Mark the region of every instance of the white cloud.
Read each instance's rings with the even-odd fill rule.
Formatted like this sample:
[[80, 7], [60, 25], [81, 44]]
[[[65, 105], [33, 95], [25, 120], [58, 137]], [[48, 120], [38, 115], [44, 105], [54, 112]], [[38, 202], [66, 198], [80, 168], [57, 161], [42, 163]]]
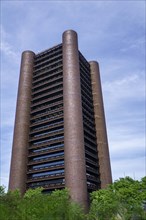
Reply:
[[2, 53], [2, 56], [6, 56], [8, 58], [6, 59], [11, 59], [17, 63], [18, 63], [18, 54], [14, 48], [13, 45], [10, 44], [9, 41], [10, 36], [9, 35], [4, 29], [2, 25], [1, 27], [1, 42], [0, 49]]
[[[144, 73], [145, 72], [137, 72], [137, 71], [128, 73], [127, 76], [123, 75], [122, 74], [122, 70], [120, 70], [121, 74], [113, 79], [108, 78], [108, 80], [103, 82], [102, 89], [103, 87], [104, 101], [105, 105], [107, 109], [107, 111], [110, 111], [117, 110], [117, 114], [121, 111], [126, 111], [128, 112], [131, 107], [135, 104], [135, 110], [140, 104], [141, 106], [140, 111], [144, 111], [145, 90]], [[113, 75], [114, 73], [118, 67], [115, 66], [113, 71]], [[132, 111], [131, 114], [133, 114]]]
[[16, 59], [17, 58], [17, 54], [13, 51], [12, 46], [7, 42], [2, 42], [1, 45], [1, 50], [6, 56]]
[[[121, 51], [124, 52], [129, 52], [129, 50], [132, 50], [133, 52], [136, 51], [138, 53], [140, 52], [144, 54], [145, 52], [145, 48], [144, 50], [145, 44], [145, 39], [143, 34], [143, 37], [142, 37], [132, 40], [129, 39], [127, 43], [127, 40], [124, 39], [125, 42], [128, 46], [124, 48], [121, 48]], [[138, 55], [140, 54], [136, 54]]]

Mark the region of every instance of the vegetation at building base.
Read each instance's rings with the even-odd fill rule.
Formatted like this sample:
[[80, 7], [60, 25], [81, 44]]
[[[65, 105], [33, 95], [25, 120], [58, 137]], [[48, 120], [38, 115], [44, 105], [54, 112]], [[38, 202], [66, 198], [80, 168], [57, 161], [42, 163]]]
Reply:
[[108, 188], [91, 193], [91, 204], [90, 209], [88, 214], [85, 214], [79, 205], [70, 201], [69, 193], [67, 189], [61, 190], [56, 190], [50, 194], [42, 194], [42, 188], [32, 189], [28, 190], [22, 198], [18, 190], [11, 192], [5, 193], [4, 187], [0, 186], [0, 219], [3, 220], [146, 220], [146, 177], [142, 178], [140, 182], [129, 177], [125, 177], [120, 179], [112, 184], [108, 186]]
[[90, 209], [89, 218], [91, 220], [145, 220], [146, 218], [146, 177], [142, 178], [141, 181], [133, 180], [133, 179], [129, 177], [125, 177], [120, 179], [112, 184], [106, 189], [93, 192], [92, 191], [91, 198], [92, 201]]

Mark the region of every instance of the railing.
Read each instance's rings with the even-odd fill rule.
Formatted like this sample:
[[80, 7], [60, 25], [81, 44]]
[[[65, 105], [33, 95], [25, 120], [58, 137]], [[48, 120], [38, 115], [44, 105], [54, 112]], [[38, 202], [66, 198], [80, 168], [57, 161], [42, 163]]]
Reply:
[[55, 113], [59, 111], [63, 111], [63, 106], [59, 107], [56, 107], [56, 108], [52, 110], [48, 110], [48, 109], [44, 112], [40, 114], [34, 115], [36, 116], [31, 117], [31, 121], [32, 120], [39, 118], [43, 116], [47, 116], [49, 114]]
[[27, 180], [27, 184], [29, 182], [33, 182], [42, 180], [51, 179], [55, 179], [64, 177], [64, 172], [56, 174], [52, 174], [39, 177], [29, 178]]
[[94, 124], [93, 122], [93, 126], [92, 126], [87, 123], [88, 122], [84, 120], [83, 122], [84, 128], [88, 129], [87, 130], [91, 132], [91, 130], [93, 135], [93, 133], [96, 134], [95, 127], [94, 129]]
[[58, 143], [63, 143], [64, 139], [64, 137], [59, 138], [58, 140], [54, 140], [48, 141], [44, 143], [32, 145], [28, 148], [29, 150], [34, 149], [39, 149], [39, 148], [47, 146], [53, 143], [53, 144]]
[[87, 150], [85, 150], [85, 153], [93, 158], [97, 159], [97, 154], [94, 154], [90, 152]]
[[[84, 78], [84, 75], [81, 74], [81, 85], [84, 89], [86, 93], [87, 91], [89, 95], [89, 92], [91, 96], [92, 95], [91, 84], [91, 82], [89, 86], [89, 84], [87, 80], [87, 79]], [[88, 90], [85, 89], [89, 88], [88, 89]], [[85, 86], [86, 84], [86, 88]]]
[[53, 121], [57, 119], [61, 119], [63, 117], [63, 113], [59, 114], [59, 115], [48, 118], [47, 118], [44, 120], [40, 120], [30, 125], [30, 127], [33, 127], [38, 125], [47, 123]]
[[37, 61], [47, 56], [54, 54], [56, 54], [56, 52], [61, 51], [62, 51], [62, 44], [63, 43], [59, 44], [50, 48], [38, 53], [39, 54], [35, 54], [37, 55], [35, 56], [37, 60]]
[[89, 68], [82, 64], [84, 63], [80, 62], [80, 70], [83, 71], [84, 75], [86, 75], [86, 76], [90, 81], [90, 68]]
[[41, 184], [43, 185], [37, 184], [35, 185], [37, 186], [31, 186], [27, 187], [27, 189], [30, 188], [34, 189], [38, 187], [43, 187], [44, 188], [43, 191], [45, 191], [46, 189], [50, 189], [54, 188], [52, 189], [60, 188], [64, 188], [65, 187], [65, 183], [59, 183], [53, 184], [49, 183], [51, 184], [43, 184], [45, 185]]
[[64, 155], [62, 156], [63, 155], [59, 156], [55, 156], [53, 158], [53, 156], [48, 158], [42, 159], [36, 161], [32, 161], [28, 162], [28, 165], [38, 164], [42, 163], [47, 162], [58, 160], [64, 159]]
[[79, 58], [84, 64], [84, 65], [88, 66], [89, 69], [90, 67], [90, 65], [86, 59], [79, 50]]
[[93, 101], [92, 101], [90, 97], [89, 99], [89, 97], [82, 89], [81, 92], [82, 102], [88, 103], [89, 108], [93, 109]]
[[84, 142], [85, 148], [89, 148], [94, 151], [94, 153], [98, 154], [97, 153], [97, 146], [93, 147], [93, 146], [85, 142], [85, 144]]
[[85, 161], [86, 159], [86, 165], [87, 163], [87, 162], [95, 166], [97, 166], [97, 162], [95, 162], [86, 157]]
[[[44, 76], [41, 76], [41, 77], [34, 80], [33, 79], [32, 85], [33, 83], [32, 89], [36, 88], [41, 84], [44, 82], [37, 83], [40, 81], [42, 81], [48, 79], [52, 79], [53, 76], [57, 76], [59, 74], [63, 72], [62, 65], [62, 63], [60, 66], [56, 68], [57, 67], [53, 68], [52, 69], [50, 74], [50, 71], [48, 75], [48, 70], [44, 70], [40, 72], [42, 73], [38, 74], [40, 75], [44, 74]], [[53, 71], [54, 70], [56, 71]]]
[[57, 188], [64, 188], [65, 187], [65, 183], [57, 183], [55, 184], [50, 184], [43, 186], [44, 190], [46, 189]]
[[[47, 138], [52, 137], [56, 135], [60, 134], [64, 134], [64, 131], [62, 130], [60, 131], [55, 131], [49, 134], [49, 133], [41, 136], [35, 137], [30, 138], [29, 141], [30, 142], [37, 141], [35, 140], [40, 140], [40, 141]], [[56, 137], [56, 138], [57, 138], [58, 137]], [[54, 138], [55, 138], [55, 137], [54, 137]]]
[[45, 59], [44, 61], [38, 63], [38, 61], [34, 66], [35, 68], [41, 65], [42, 65], [47, 62], [47, 63], [52, 61], [58, 59], [58, 57], [61, 57], [62, 59], [62, 52], [61, 54], [57, 54], [57, 55], [52, 57], [52, 58]]
[[95, 169], [90, 167], [86, 167], [86, 170], [91, 172], [97, 175], [99, 174], [98, 170]]
[[55, 128], [60, 127], [64, 125], [65, 124], [61, 121], [62, 122], [57, 122], [51, 125], [47, 125], [47, 127], [45, 126], [40, 127], [35, 129], [28, 134], [32, 135], [30, 134], [36, 134], [44, 131], [51, 130], [53, 128]]
[[33, 169], [29, 169], [27, 173], [27, 174], [36, 173], [42, 171], [42, 172], [45, 171], [59, 169], [64, 169], [64, 164], [62, 165], [57, 164], [59, 165], [53, 165], [45, 167], [37, 168]]
[[36, 55], [36, 59], [41, 59], [42, 57], [47, 55], [56, 53], [56, 50], [59, 51], [62, 49], [62, 43], [61, 43], [59, 44], [58, 44], [50, 48], [40, 52], [37, 54]]
[[82, 96], [83, 96], [88, 99], [88, 102], [90, 102], [90, 105], [93, 105], [93, 101], [92, 96], [91, 97], [88, 93], [88, 90], [87, 92], [81, 84], [81, 92]]
[[88, 137], [85, 133], [84, 138], [88, 140], [95, 145], [96, 145], [96, 139], [94, 140], [89, 137]]
[[56, 147], [53, 149], [44, 150], [37, 152], [29, 153], [28, 157], [31, 157], [39, 155], [43, 155], [48, 153], [61, 151], [65, 148], [62, 147]]
[[[49, 104], [47, 104], [41, 107], [36, 108], [36, 109], [31, 111], [31, 114], [36, 113], [36, 112], [44, 110], [52, 107], [53, 106], [61, 104], [63, 104], [63, 100], [60, 101], [56, 102], [55, 102], [51, 104], [47, 105]], [[32, 116], [31, 119], [33, 119]], [[62, 95], [62, 97], [63, 97], [63, 96]], [[34, 117], [35, 117], [35, 116], [34, 115]]]
[[46, 115], [35, 119], [35, 121], [31, 124], [35, 124], [39, 122], [43, 122], [48, 120], [49, 119], [54, 119], [58, 116], [63, 114], [63, 110], [60, 110], [54, 113], [50, 114], [48, 114]]
[[[58, 82], [60, 83], [57, 83], [53, 85], [50, 87], [49, 88], [50, 91], [44, 93], [40, 95], [38, 95], [33, 98], [32, 97], [32, 102], [37, 100], [38, 99], [39, 99], [43, 97], [48, 96], [61, 90], [62, 92], [63, 88], [63, 82]], [[59, 86], [61, 87], [58, 87]]]
[[[59, 95], [54, 96], [50, 98], [47, 98], [43, 100], [33, 104], [31, 104], [31, 107], [34, 107], [39, 105], [53, 100], [53, 101], [58, 98], [63, 98], [63, 94], [59, 94]], [[62, 89], [61, 87], [60, 92], [63, 92], [63, 88]], [[54, 91], [55, 94], [57, 92], [55, 91]], [[53, 92], [52, 92], [52, 93], [53, 93]]]
[[[50, 69], [47, 70], [52, 70], [52, 68], [55, 68], [56, 67], [57, 68], [59, 65], [62, 64], [62, 58], [54, 62], [50, 63], [48, 62], [48, 64], [47, 65], [45, 65], [35, 70], [34, 70], [34, 74], [39, 71], [45, 69], [45, 68], [50, 68]], [[38, 75], [34, 75], [34, 78], [39, 76]], [[51, 67], [51, 68], [50, 67]]]
[[42, 83], [41, 84], [39, 87], [42, 87], [39, 89], [40, 88], [35, 89], [37, 88], [33, 89], [32, 95], [34, 95], [45, 90], [53, 84], [54, 86], [58, 81], [62, 81], [63, 83], [63, 78], [62, 74], [60, 75], [56, 76], [58, 77], [53, 77], [52, 79], [48, 81], [49, 80], [46, 80]]
[[84, 126], [84, 130], [87, 135], [89, 134], [92, 138], [96, 140], [96, 136], [95, 132], [93, 133], [88, 129]]

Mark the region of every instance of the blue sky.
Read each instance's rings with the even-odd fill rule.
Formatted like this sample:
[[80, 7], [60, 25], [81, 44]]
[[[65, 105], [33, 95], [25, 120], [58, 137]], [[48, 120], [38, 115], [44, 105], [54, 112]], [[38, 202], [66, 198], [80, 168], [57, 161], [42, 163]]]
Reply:
[[109, 1], [42, 1], [19, 1], [11, 0], [7, 1], [3, 0], [1, 3], [1, 183], [7, 187], [8, 183], [11, 152], [15, 112], [21, 54], [25, 50], [31, 50], [37, 53], [62, 42], [62, 33], [69, 28], [78, 32], [79, 48], [87, 60], [97, 60], [100, 65], [101, 76], [105, 110], [109, 143], [113, 180], [126, 176], [130, 176], [138, 180], [146, 174], [145, 152], [145, 24], [145, 1]]

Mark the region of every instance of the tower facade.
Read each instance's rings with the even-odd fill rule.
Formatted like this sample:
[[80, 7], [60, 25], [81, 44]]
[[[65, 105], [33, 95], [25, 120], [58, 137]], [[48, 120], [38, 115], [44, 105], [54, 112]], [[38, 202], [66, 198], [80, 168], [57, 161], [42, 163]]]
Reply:
[[105, 120], [100, 78], [99, 67], [96, 61], [88, 62], [78, 49], [78, 43], [76, 31], [68, 30], [63, 33], [62, 43], [49, 49], [37, 54], [31, 51], [23, 51], [22, 56], [16, 111], [12, 153], [9, 186], [9, 190], [13, 190], [17, 188], [23, 193], [29, 188], [43, 187], [43, 192], [50, 192], [55, 189], [62, 189], [66, 187], [69, 189], [72, 200], [77, 202], [86, 208], [88, 205], [88, 196], [90, 192], [103, 188], [112, 182], [110, 162]]

